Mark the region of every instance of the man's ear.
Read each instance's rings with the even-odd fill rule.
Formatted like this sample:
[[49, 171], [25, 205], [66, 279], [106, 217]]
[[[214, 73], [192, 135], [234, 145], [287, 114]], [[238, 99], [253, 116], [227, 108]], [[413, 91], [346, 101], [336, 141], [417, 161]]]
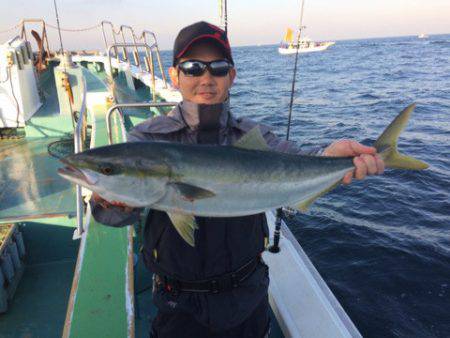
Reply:
[[231, 82], [230, 87], [233, 83], [237, 73], [235, 68], [234, 67], [230, 69], [230, 80]]
[[179, 84], [178, 69], [177, 71], [176, 67], [170, 67], [168, 71], [169, 72], [169, 76], [171, 80], [172, 84], [174, 88], [179, 89]]

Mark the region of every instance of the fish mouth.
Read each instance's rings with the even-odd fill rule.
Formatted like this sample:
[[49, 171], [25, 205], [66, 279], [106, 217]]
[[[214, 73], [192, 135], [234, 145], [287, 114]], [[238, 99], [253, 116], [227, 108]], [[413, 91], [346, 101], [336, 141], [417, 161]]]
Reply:
[[69, 161], [68, 161], [64, 159], [59, 160], [64, 164], [66, 165], [66, 166], [57, 170], [58, 174], [65, 178], [75, 182], [79, 184], [84, 183], [88, 185], [92, 185], [94, 183], [89, 180], [88, 176], [83, 173], [83, 171], [70, 164]]

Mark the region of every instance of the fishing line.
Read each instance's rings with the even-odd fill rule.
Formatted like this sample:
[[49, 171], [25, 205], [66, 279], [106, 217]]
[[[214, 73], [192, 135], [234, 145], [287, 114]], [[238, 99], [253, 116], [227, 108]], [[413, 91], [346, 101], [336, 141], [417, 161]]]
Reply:
[[295, 59], [293, 72], [293, 76], [291, 90], [289, 109], [288, 120], [286, 136], [286, 140], [289, 140], [290, 132], [290, 128], [292, 116], [293, 100], [294, 99], [295, 87], [297, 72], [298, 58], [300, 46], [301, 36], [302, 29], [304, 28], [302, 24], [303, 18], [304, 0], [302, 0], [301, 8], [300, 21], [299, 28], [297, 36], [297, 41]]
[[[302, 0], [301, 7], [300, 20], [298, 32], [297, 37], [297, 41], [295, 59], [293, 73], [292, 84], [291, 88], [289, 110], [287, 127], [286, 136], [286, 141], [290, 140], [289, 139], [290, 133], [290, 127], [292, 118], [293, 98], [294, 100], [295, 87], [297, 72], [298, 58], [300, 46], [301, 36], [302, 29], [304, 28], [302, 24], [303, 20], [304, 0]], [[273, 242], [273, 245], [269, 247], [269, 251], [273, 253], [278, 253], [280, 250], [279, 244], [281, 231], [281, 224], [283, 213], [282, 208], [278, 208], [276, 211], [275, 226]]]

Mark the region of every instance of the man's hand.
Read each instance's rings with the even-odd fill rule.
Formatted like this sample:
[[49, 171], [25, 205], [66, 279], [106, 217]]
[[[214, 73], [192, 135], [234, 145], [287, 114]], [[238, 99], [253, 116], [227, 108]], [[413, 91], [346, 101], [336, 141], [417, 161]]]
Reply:
[[343, 183], [347, 184], [351, 183], [353, 177], [358, 180], [362, 180], [368, 175], [382, 174], [384, 171], [384, 162], [376, 152], [376, 148], [365, 146], [356, 141], [350, 140], [339, 140], [334, 142], [323, 151], [323, 156], [341, 157], [350, 156], [354, 156], [354, 161], [355, 169], [346, 174], [343, 179]]
[[132, 211], [133, 211], [134, 208], [129, 206], [124, 203], [115, 201], [108, 201], [104, 199], [98, 194], [95, 192], [93, 192], [91, 198], [93, 201], [99, 204], [104, 208], [109, 208], [112, 206], [118, 207], [123, 210], [123, 211], [128, 213]]

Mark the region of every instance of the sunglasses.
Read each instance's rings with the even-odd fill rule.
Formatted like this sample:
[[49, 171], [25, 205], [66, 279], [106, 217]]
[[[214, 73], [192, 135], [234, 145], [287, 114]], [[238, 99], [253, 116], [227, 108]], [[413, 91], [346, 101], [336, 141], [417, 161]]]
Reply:
[[227, 60], [217, 60], [208, 62], [197, 60], [188, 60], [178, 64], [178, 68], [187, 76], [194, 77], [202, 76], [207, 69], [212, 76], [221, 77], [227, 76], [230, 70], [234, 66]]

